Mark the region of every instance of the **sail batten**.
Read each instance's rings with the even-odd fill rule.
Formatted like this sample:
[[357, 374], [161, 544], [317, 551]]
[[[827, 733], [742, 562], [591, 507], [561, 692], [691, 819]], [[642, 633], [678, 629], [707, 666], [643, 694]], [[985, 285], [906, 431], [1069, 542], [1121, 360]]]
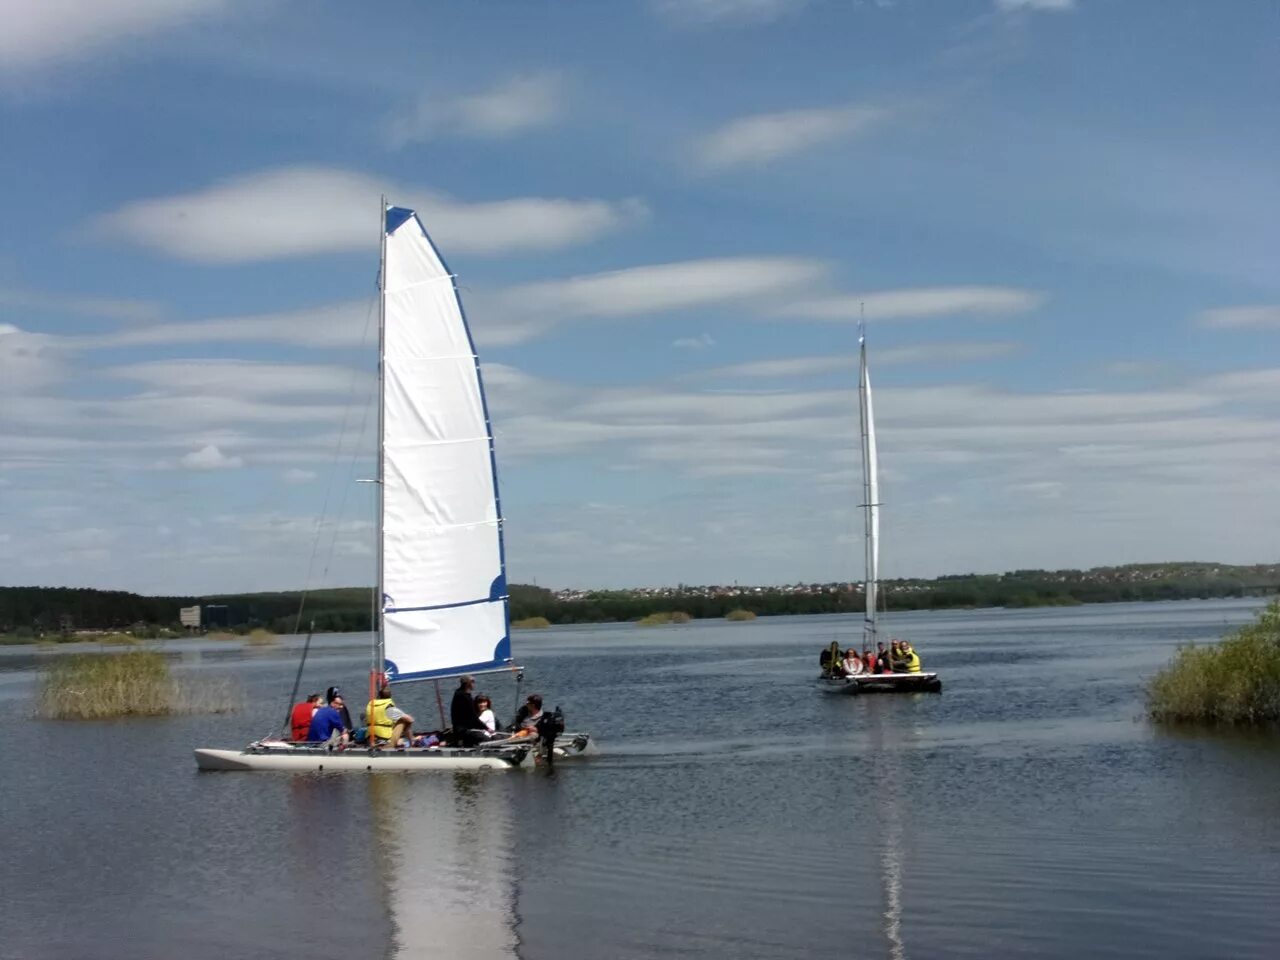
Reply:
[[479, 363], [452, 276], [414, 212], [394, 207], [387, 209], [384, 268], [383, 439], [382, 527], [382, 626], [385, 669], [392, 682], [504, 667], [511, 660], [509, 620], [501, 521], [492, 434]]

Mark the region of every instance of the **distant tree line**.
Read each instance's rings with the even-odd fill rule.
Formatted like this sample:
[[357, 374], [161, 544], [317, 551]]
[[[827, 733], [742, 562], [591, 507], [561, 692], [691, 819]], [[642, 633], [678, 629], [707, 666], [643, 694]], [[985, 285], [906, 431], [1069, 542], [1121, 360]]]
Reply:
[[[888, 580], [881, 583], [882, 600], [889, 610], [983, 607], [1025, 607], [1105, 602], [1255, 596], [1280, 593], [1280, 565], [1243, 566], [1196, 563], [1171, 563], [1056, 571], [1020, 570], [998, 575], [968, 574], [925, 579]], [[159, 628], [179, 628], [179, 608], [197, 605], [219, 608], [215, 628], [242, 632], [261, 627], [280, 633], [293, 632], [302, 595], [297, 591], [193, 597], [150, 597], [124, 592], [76, 588], [0, 587], [0, 633], [25, 637], [83, 630], [130, 630], [141, 635]], [[846, 584], [803, 590], [766, 589], [737, 592], [713, 588], [680, 588], [661, 594], [624, 590], [591, 592], [571, 599], [560, 599], [548, 589], [525, 585], [510, 585], [512, 619], [543, 617], [554, 624], [636, 621], [653, 613], [682, 611], [696, 618], [719, 618], [738, 608], [760, 616], [852, 612], [862, 609], [862, 593]], [[370, 588], [341, 588], [309, 592], [300, 623], [304, 632], [313, 621], [318, 632], [367, 631], [371, 623]]]

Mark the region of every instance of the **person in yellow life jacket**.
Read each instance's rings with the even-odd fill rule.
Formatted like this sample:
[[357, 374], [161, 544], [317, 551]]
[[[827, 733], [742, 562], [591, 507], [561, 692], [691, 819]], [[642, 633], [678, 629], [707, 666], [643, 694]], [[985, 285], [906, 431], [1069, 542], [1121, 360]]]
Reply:
[[389, 741], [393, 746], [398, 746], [401, 739], [407, 736], [412, 728], [414, 718], [395, 706], [389, 686], [383, 685], [378, 691], [377, 699], [369, 701], [366, 711], [370, 746], [376, 745], [378, 740]]
[[922, 669], [920, 657], [916, 653], [908, 642], [904, 641], [900, 645], [900, 650], [902, 669], [909, 673], [920, 673]]

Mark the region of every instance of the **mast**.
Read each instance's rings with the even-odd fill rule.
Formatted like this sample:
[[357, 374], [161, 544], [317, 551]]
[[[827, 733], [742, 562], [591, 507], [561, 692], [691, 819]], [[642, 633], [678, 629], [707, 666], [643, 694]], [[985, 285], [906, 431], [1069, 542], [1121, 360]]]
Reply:
[[864, 322], [860, 320], [859, 329], [860, 360], [859, 389], [861, 438], [863, 469], [864, 552], [864, 594], [865, 604], [864, 627], [864, 648], [873, 648], [877, 638], [878, 550], [878, 487], [874, 422], [865, 337]]
[[376, 553], [376, 580], [372, 623], [373, 645], [371, 668], [371, 700], [376, 694], [376, 676], [381, 673], [384, 660], [382, 615], [384, 591], [384, 559], [383, 532], [385, 501], [384, 469], [385, 465], [385, 358], [387, 202], [384, 194], [379, 201], [380, 262], [378, 278], [379, 298], [378, 395], [378, 429], [376, 486], [377, 492]]

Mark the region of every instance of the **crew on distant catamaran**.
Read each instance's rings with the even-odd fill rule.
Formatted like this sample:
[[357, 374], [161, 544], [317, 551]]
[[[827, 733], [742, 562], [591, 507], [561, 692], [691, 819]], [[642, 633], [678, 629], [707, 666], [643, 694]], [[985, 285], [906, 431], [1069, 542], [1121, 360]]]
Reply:
[[293, 706], [290, 719], [291, 737], [292, 741], [307, 741], [310, 724], [315, 713], [319, 709], [321, 700], [320, 694], [312, 693], [303, 701]]
[[851, 647], [846, 652], [841, 665], [846, 676], [854, 676], [859, 675], [865, 672], [865, 666], [855, 649]]
[[317, 709], [309, 725], [307, 740], [315, 742], [327, 742], [337, 739], [346, 744], [349, 740], [349, 734], [344, 726], [343, 713], [345, 706], [341, 693], [335, 690], [328, 705]]
[[913, 649], [910, 643], [906, 641], [902, 641], [899, 648], [902, 656], [902, 660], [901, 669], [909, 673], [919, 673], [923, 670], [920, 658]]

